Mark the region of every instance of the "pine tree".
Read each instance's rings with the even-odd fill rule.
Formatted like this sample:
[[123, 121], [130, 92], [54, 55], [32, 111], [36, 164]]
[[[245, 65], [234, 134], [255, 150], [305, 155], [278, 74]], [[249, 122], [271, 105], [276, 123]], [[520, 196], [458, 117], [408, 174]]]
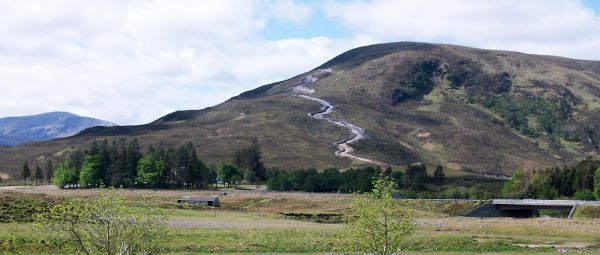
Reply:
[[21, 176], [24, 180], [25, 184], [26, 187], [27, 183], [26, 185], [27, 177], [28, 179], [31, 175], [31, 171], [29, 167], [27, 162], [24, 162], [23, 166], [21, 170]]
[[252, 172], [254, 172], [254, 174], [258, 180], [265, 180], [266, 176], [266, 170], [263, 163], [262, 162], [262, 152], [261, 147], [257, 139], [254, 139], [252, 143], [248, 149], [249, 157], [249, 167]]
[[433, 174], [433, 180], [437, 186], [442, 186], [445, 180], [445, 174], [441, 165], [438, 165], [435, 170]]
[[600, 167], [596, 169], [594, 179], [594, 193], [597, 200], [600, 200]]
[[48, 160], [46, 164], [46, 167], [44, 173], [45, 178], [48, 184], [51, 184], [51, 179], [54, 173], [53, 165], [51, 160]]
[[38, 180], [43, 178], [44, 175], [42, 169], [38, 166], [40, 165], [36, 165], [35, 169], [34, 174], [35, 185], [37, 186], [38, 184]]

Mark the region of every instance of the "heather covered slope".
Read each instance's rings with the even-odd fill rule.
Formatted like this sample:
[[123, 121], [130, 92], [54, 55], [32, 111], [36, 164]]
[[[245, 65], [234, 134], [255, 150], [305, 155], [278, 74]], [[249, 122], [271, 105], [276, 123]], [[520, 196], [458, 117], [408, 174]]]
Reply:
[[[596, 156], [600, 139], [600, 62], [576, 60], [557, 57], [532, 55], [513, 52], [484, 50], [457, 46], [417, 43], [392, 43], [358, 48], [342, 54], [319, 67], [332, 69], [305, 86], [313, 92], [309, 95], [331, 103], [335, 108], [327, 117], [343, 121], [364, 129], [366, 138], [353, 143], [354, 155], [396, 166], [417, 162], [445, 165], [453, 173], [473, 172], [506, 175], [520, 167], [528, 169], [553, 165], [562, 165], [590, 155]], [[297, 86], [309, 75], [319, 73], [318, 69], [282, 82], [266, 85], [244, 93], [217, 106], [201, 110], [175, 112], [146, 125], [123, 127], [98, 127], [85, 130], [75, 137], [24, 145], [9, 149], [0, 148], [0, 172], [15, 173], [22, 162], [62, 157], [70, 147], [85, 148], [92, 140], [136, 135], [143, 146], [176, 145], [190, 141], [196, 145], [201, 157], [210, 162], [229, 160], [235, 150], [257, 138], [263, 146], [265, 164], [269, 167], [280, 167], [285, 169], [339, 167], [349, 167], [362, 162], [336, 156], [337, 143], [351, 137], [348, 129], [306, 115], [320, 110], [322, 104], [298, 96]]]

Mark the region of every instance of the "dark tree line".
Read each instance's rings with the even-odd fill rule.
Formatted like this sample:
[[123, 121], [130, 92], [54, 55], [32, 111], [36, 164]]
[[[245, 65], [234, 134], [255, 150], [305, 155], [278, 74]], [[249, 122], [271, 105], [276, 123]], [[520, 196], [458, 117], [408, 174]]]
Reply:
[[370, 167], [352, 169], [341, 171], [335, 168], [330, 168], [318, 173], [315, 169], [292, 171], [271, 170], [267, 172], [268, 186], [270, 190], [287, 191], [328, 192], [339, 192], [343, 193], [362, 192], [369, 192], [372, 188], [372, 182], [374, 178], [378, 178], [384, 176], [389, 177], [396, 182], [398, 187], [415, 191], [422, 191], [426, 189], [426, 185], [431, 183], [441, 186], [444, 182], [445, 177], [442, 166], [438, 166], [431, 178], [427, 173], [426, 165], [420, 164], [409, 165], [404, 172], [398, 171], [394, 171], [390, 168], [385, 169]]
[[[240, 149], [235, 152], [231, 162], [223, 162], [217, 167], [210, 169], [197, 155], [194, 145], [190, 143], [177, 147], [151, 147], [143, 154], [137, 139], [120, 139], [112, 140], [94, 141], [87, 150], [71, 150], [64, 161], [53, 170], [52, 162], [48, 161], [44, 175], [53, 177], [53, 182], [60, 187], [82, 187], [86, 188], [103, 187], [180, 188], [205, 188], [211, 184], [220, 182], [228, 186], [243, 183], [249, 184], [266, 183], [270, 190], [285, 191], [332, 192], [352, 193], [371, 191], [373, 179], [386, 176], [396, 181], [398, 187], [417, 192], [425, 190], [432, 184], [440, 186], [444, 183], [444, 174], [442, 166], [438, 166], [432, 176], [428, 176], [426, 167], [421, 164], [412, 164], [403, 172], [371, 167], [358, 168], [341, 171], [332, 167], [320, 172], [314, 169], [291, 171], [271, 169], [267, 170], [262, 161], [261, 145], [255, 140], [248, 146]], [[41, 175], [41, 169], [37, 166], [35, 176]]]
[[136, 186], [143, 187], [170, 188], [194, 188], [205, 187], [213, 181], [215, 176], [198, 156], [194, 147], [191, 143], [177, 147], [158, 148], [150, 147], [147, 153], [143, 154], [137, 139], [128, 140], [124, 139], [110, 141], [104, 140], [100, 142], [94, 141], [89, 149], [84, 151], [76, 150], [70, 153], [67, 158], [54, 172], [54, 183], [62, 187], [74, 187], [78, 186], [85, 187], [132, 187]]
[[589, 157], [570, 167], [566, 167], [560, 168], [556, 167], [539, 170], [535, 170], [527, 173], [521, 170], [516, 171], [510, 181], [505, 184], [502, 191], [502, 195], [506, 197], [517, 198], [536, 198], [540, 199], [571, 198], [586, 200], [600, 199], [600, 161]]
[[318, 192], [339, 192], [343, 193], [360, 192], [368, 192], [373, 188], [372, 183], [374, 178], [381, 176], [382, 171], [378, 168], [366, 167], [367, 168], [350, 169], [342, 172], [335, 168], [330, 168], [318, 173], [315, 169], [291, 171], [271, 170], [267, 172], [268, 185], [269, 189], [279, 191], [295, 191]]

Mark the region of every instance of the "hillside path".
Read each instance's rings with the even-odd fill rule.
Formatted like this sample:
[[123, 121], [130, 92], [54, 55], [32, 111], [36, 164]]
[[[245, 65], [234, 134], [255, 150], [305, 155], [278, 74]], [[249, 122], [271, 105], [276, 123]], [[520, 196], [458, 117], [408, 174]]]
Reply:
[[326, 116], [331, 113], [335, 107], [333, 104], [323, 99], [309, 96], [306, 94], [311, 94], [315, 92], [315, 90], [307, 87], [318, 80], [317, 76], [326, 75], [324, 74], [332, 73], [332, 69], [318, 69], [305, 77], [301, 82], [292, 88], [293, 92], [297, 93], [299, 97], [320, 103], [322, 106], [320, 111], [311, 113], [307, 113], [309, 117], [319, 120], [323, 120], [348, 129], [352, 134], [350, 137], [335, 143], [338, 149], [335, 153], [336, 156], [349, 158], [361, 162], [379, 165], [387, 165], [387, 164], [379, 161], [361, 157], [351, 154], [354, 150], [350, 145], [362, 139], [365, 139], [365, 131], [364, 129], [344, 120], [335, 120]]

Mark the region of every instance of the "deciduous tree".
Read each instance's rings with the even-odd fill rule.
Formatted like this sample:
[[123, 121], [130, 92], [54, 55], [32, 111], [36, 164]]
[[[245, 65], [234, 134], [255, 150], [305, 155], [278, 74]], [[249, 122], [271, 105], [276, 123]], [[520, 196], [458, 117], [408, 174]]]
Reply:
[[79, 175], [77, 174], [77, 170], [74, 168], [69, 167], [69, 166], [70, 165], [65, 162], [57, 167], [57, 168], [54, 172], [53, 179], [53, 183], [61, 188], [63, 188], [67, 186], [72, 187], [76, 185], [78, 183], [79, 179]]
[[231, 183], [239, 177], [240, 173], [238, 169], [235, 165], [228, 163], [222, 162], [219, 168], [219, 172], [218, 174], [220, 179], [225, 181], [227, 182], [227, 186], [229, 187]]
[[140, 211], [133, 212], [124, 199], [115, 190], [101, 192], [99, 196], [91, 201], [79, 201], [69, 200], [51, 207], [49, 212], [40, 214], [36, 216], [35, 226], [55, 238], [59, 238], [68, 245], [71, 253], [84, 254], [105, 254], [109, 255], [140, 254], [152, 254], [158, 252], [157, 240], [163, 241], [168, 237], [167, 218], [162, 211], [152, 204], [153, 197], [145, 197], [143, 202], [146, 206]]
[[79, 182], [80, 186], [85, 187], [97, 187], [102, 185], [102, 179], [100, 175], [101, 167], [100, 161], [98, 156], [86, 155], [84, 161], [82, 168], [80, 172]]
[[525, 196], [528, 189], [528, 181], [525, 174], [523, 170], [519, 169], [515, 171], [515, 172], [509, 181], [505, 183], [501, 191], [502, 197], [513, 198], [521, 198]]
[[406, 209], [400, 208], [396, 202], [392, 197], [392, 192], [395, 187], [394, 181], [388, 178], [382, 179], [378, 179], [373, 182], [374, 188], [371, 193], [367, 193], [359, 197], [355, 202], [350, 214], [346, 217], [343, 231], [337, 236], [338, 240], [338, 252], [347, 253], [386, 255], [396, 253], [402, 240], [407, 236], [413, 233], [415, 227], [410, 214]]
[[159, 184], [163, 177], [165, 173], [165, 164], [162, 160], [157, 160], [153, 155], [147, 154], [140, 159], [137, 168], [137, 173], [136, 182], [138, 183], [145, 184], [149, 186], [155, 186]]

